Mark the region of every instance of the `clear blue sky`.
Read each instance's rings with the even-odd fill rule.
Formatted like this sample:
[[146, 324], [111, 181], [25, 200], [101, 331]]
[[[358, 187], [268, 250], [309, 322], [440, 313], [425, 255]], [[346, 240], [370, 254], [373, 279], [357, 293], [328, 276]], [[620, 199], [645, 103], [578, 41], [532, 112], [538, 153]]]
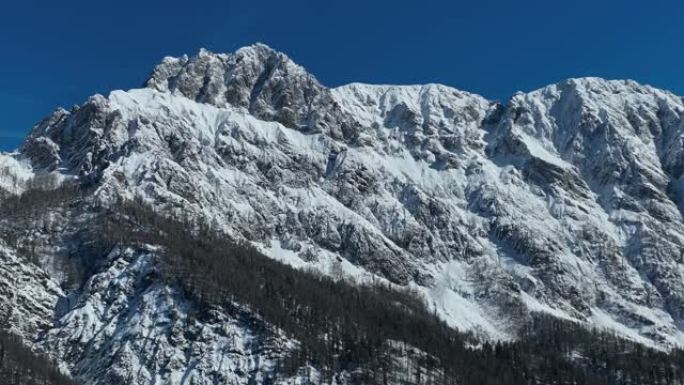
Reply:
[[360, 1], [352, 0], [324, 1], [211, 1], [193, 0], [41, 1], [23, 0], [3, 3], [0, 13], [0, 150], [14, 148], [29, 128], [56, 107], [82, 103], [90, 94], [140, 86], [155, 64], [165, 55], [195, 54], [200, 47], [226, 52], [259, 41], [285, 52], [330, 87], [354, 81], [397, 84], [437, 82], [505, 101], [516, 90], [531, 90], [568, 77], [589, 76], [628, 78], [684, 94], [684, 1], [591, 0], [555, 1], [428, 1]]

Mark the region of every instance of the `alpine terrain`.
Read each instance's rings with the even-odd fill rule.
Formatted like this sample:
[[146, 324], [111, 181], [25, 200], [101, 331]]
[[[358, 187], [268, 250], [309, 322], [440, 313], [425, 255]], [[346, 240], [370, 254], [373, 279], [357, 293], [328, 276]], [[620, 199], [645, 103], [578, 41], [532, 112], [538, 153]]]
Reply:
[[166, 58], [154, 68], [143, 88], [91, 96], [83, 105], [57, 110], [34, 126], [17, 152], [0, 154], [0, 384], [196, 384], [684, 384], [684, 98], [631, 81], [591, 78], [569, 79], [529, 93], [517, 93], [503, 104], [442, 85], [395, 86], [352, 84], [330, 89], [282, 53], [258, 43], [226, 55], [201, 50], [195, 57]]

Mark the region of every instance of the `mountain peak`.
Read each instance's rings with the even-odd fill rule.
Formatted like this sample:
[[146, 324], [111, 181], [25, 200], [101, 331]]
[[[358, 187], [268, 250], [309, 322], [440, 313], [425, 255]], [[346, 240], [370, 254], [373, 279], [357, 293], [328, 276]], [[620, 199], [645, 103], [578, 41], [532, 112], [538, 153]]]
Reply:
[[640, 95], [653, 95], [663, 97], [679, 99], [679, 97], [668, 91], [664, 90], [645, 84], [643, 84], [631, 79], [609, 79], [598, 77], [578, 77], [565, 79], [556, 83], [548, 85], [527, 94], [532, 95], [557, 92], [573, 92], [581, 96], [598, 97], [609, 95], [627, 95], [631, 94]]
[[281, 52], [274, 49], [266, 44], [259, 42], [253, 44], [239, 48], [235, 53], [239, 55], [250, 55], [265, 56], [280, 55], [287, 56]]
[[182, 60], [186, 61], [217, 58], [225, 61], [233, 57], [254, 62], [264, 62], [268, 60], [272, 57], [278, 57], [288, 61], [291, 61], [285, 53], [278, 51], [263, 43], [256, 43], [239, 48], [233, 52], [215, 52], [203, 47], [202, 46], [194, 56], [182, 55], [180, 58], [168, 57], [169, 60]]
[[[155, 69], [144, 89], [94, 97], [76, 111], [56, 113], [37, 127], [21, 150], [35, 169], [64, 171], [110, 185], [98, 191], [148, 194], [148, 200], [189, 210], [208, 207], [230, 232], [243, 232], [266, 248], [277, 242], [277, 252], [298, 243], [398, 282], [450, 286], [453, 279], [463, 285], [433, 299], [455, 298], [474, 307], [472, 319], [453, 318], [455, 325], [484, 327], [489, 335], [497, 335], [497, 319], [474, 309], [482, 304], [470, 299], [492, 295], [454, 272], [467, 270], [470, 277], [484, 275], [490, 286], [505, 284], [508, 303], [521, 309], [545, 307], [571, 318], [593, 323], [593, 314], [610, 314], [620, 325], [635, 325], [640, 307], [656, 309], [648, 321], [659, 326], [634, 334], [651, 340], [684, 341], [684, 334], [677, 327], [684, 317], [684, 280], [669, 274], [680, 269], [684, 235], [679, 208], [684, 196], [678, 189], [684, 169], [682, 137], [684, 105], [670, 94], [629, 80], [571, 78], [529, 93], [515, 94], [508, 105], [494, 105], [484, 98], [438, 84], [401, 86], [353, 84], [329, 89], [284, 54], [260, 43], [226, 54], [201, 49], [196, 55], [164, 59]], [[654, 254], [651, 244], [664, 251], [657, 266], [642, 263], [642, 255]], [[447, 302], [441, 309], [449, 320], [459, 312]], [[642, 276], [656, 277], [655, 283], [642, 280]], [[313, 228], [327, 222], [324, 233]], [[606, 279], [605, 270], [618, 272]], [[490, 305], [502, 303], [492, 297]]]
[[332, 99], [329, 89], [320, 84], [316, 78], [284, 54], [273, 49], [264, 44], [259, 43], [241, 48], [231, 54], [215, 54], [203, 49], [195, 57], [167, 58], [155, 68], [145, 86], [161, 92], [176, 94], [201, 103], [213, 105], [222, 108], [229, 107], [245, 109], [261, 120], [276, 121], [288, 127], [310, 132], [328, 132], [335, 137], [354, 137], [349, 122], [340, 121], [338, 107]]
[[[283, 54], [262, 43], [258, 43], [243, 47], [232, 53], [216, 53], [201, 47], [195, 56], [184, 55], [180, 57], [166, 57], [155, 68], [145, 84], [146, 87], [155, 89], [162, 92], [170, 92], [179, 91], [186, 96], [196, 100], [201, 91], [198, 87], [213, 85], [218, 86], [217, 81], [223, 80], [226, 84], [234, 80], [255, 83], [257, 79], [235, 79], [240, 75], [252, 75], [257, 78], [264, 75], [263, 71], [272, 70], [276, 67], [286, 68], [295, 73], [303, 74], [307, 72]], [[203, 97], [211, 96], [204, 93]], [[197, 100], [203, 102], [207, 100]], [[208, 92], [213, 90], [204, 90]]]
[[[684, 343], [684, 102], [670, 94], [629, 80], [570, 78], [532, 92], [515, 94], [506, 106], [439, 84], [397, 86], [354, 83], [330, 90], [284, 54], [260, 43], [227, 54], [201, 49], [194, 56], [166, 57], [155, 69], [145, 88], [94, 96], [72, 111], [58, 110], [35, 126], [18, 153], [0, 156], [0, 198], [25, 193], [14, 216], [0, 216], [0, 251], [10, 263], [0, 265], [0, 298], [13, 306], [0, 307], [0, 319], [8, 319], [28, 341], [41, 330], [37, 345], [53, 349], [60, 363], [90, 384], [106, 384], [98, 379], [116, 372], [123, 376], [112, 383], [169, 383], [184, 376], [199, 383], [249, 382], [243, 370], [225, 378], [225, 361], [244, 369], [250, 363], [283, 362], [239, 345], [240, 336], [252, 341], [250, 327], [231, 322], [233, 311], [212, 308], [210, 317], [194, 317], [195, 300], [159, 277], [160, 263], [174, 257], [158, 239], [111, 235], [120, 248], [112, 251], [108, 240], [101, 254], [93, 258], [87, 230], [106, 235], [117, 232], [91, 226], [97, 216], [135, 220], [149, 212], [140, 205], [119, 214], [120, 202], [142, 203], [161, 218], [182, 218], [184, 222], [157, 233], [160, 220], [149, 218], [154, 234], [184, 234], [182, 226], [198, 224], [196, 235], [247, 241], [269, 257], [301, 269], [311, 269], [352, 283], [381, 282], [415, 289], [436, 315], [452, 326], [494, 339], [510, 339], [533, 324], [536, 313], [577, 322], [578, 327], [610, 329], [623, 338], [664, 349]], [[87, 285], [67, 285], [59, 268], [82, 262], [81, 253], [87, 253], [87, 268], [73, 273]], [[21, 270], [20, 256], [34, 249], [46, 275]], [[22, 300], [14, 293], [29, 293], [43, 304]], [[69, 181], [84, 185], [72, 199]], [[235, 282], [231, 273], [215, 275], [225, 282]], [[39, 190], [64, 184], [65, 189], [47, 193]], [[205, 278], [182, 265], [173, 269]], [[149, 226], [130, 222], [136, 234]], [[8, 243], [10, 231], [22, 237]], [[44, 286], [48, 275], [55, 289]], [[257, 366], [249, 374], [264, 372]]]

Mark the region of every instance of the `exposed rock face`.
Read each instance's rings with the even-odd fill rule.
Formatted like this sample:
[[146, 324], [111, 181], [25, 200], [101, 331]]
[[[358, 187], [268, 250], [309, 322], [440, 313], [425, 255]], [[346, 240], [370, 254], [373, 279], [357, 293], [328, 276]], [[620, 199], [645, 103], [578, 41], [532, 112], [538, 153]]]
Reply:
[[[0, 186], [21, 186], [22, 174], [43, 171], [79, 176], [97, 186], [92, 198], [104, 206], [118, 198], [139, 196], [170, 214], [200, 219], [232, 236], [253, 242], [272, 257], [300, 267], [313, 267], [330, 274], [342, 273], [362, 281], [374, 277], [417, 288], [443, 318], [454, 326], [477, 331], [491, 338], [509, 338], [532, 310], [611, 329], [631, 339], [662, 347], [684, 343], [684, 223], [682, 219], [684, 156], [684, 101], [675, 95], [629, 81], [611, 81], [593, 78], [572, 79], [526, 94], [515, 94], [505, 106], [444, 86], [378, 86], [355, 84], [329, 89], [281, 53], [258, 44], [227, 55], [201, 51], [197, 57], [167, 58], [152, 73], [145, 89], [112, 92], [108, 97], [95, 96], [74, 111], [59, 110], [35, 127], [17, 154], [3, 155], [9, 171], [0, 174]], [[189, 303], [146, 270], [146, 256], [120, 252], [106, 269], [93, 276], [53, 324], [49, 308], [65, 293], [36, 277], [30, 278], [41, 291], [34, 304], [21, 307], [49, 330], [38, 338], [38, 344], [58, 351], [69, 371], [89, 380], [103, 373], [122, 384], [132, 375], [139, 382], [168, 381], [187, 369], [201, 383], [220, 382], [227, 366], [241, 379], [264, 375], [278, 353], [256, 353], [252, 340], [271, 346], [238, 320], [219, 313], [207, 321], [188, 322]], [[179, 326], [192, 331], [192, 347], [213, 358], [195, 366], [199, 353], [179, 350]], [[16, 274], [9, 249], [0, 264], [0, 277]], [[234, 349], [221, 361], [218, 345]], [[295, 343], [280, 336], [279, 347]], [[33, 171], [23, 169], [20, 161], [32, 163]], [[26, 336], [38, 327], [29, 325]]]
[[90, 384], [139, 384], [155, 382], [172, 384], [263, 383], [274, 376], [275, 362], [293, 347], [292, 343], [276, 332], [256, 326], [259, 322], [247, 317], [231, 316], [217, 311], [201, 312], [176, 289], [159, 282], [150, 263], [151, 254], [139, 254], [129, 250], [115, 250], [110, 255], [107, 268], [90, 278], [77, 298], [71, 298], [72, 304], [40, 342], [42, 348], [65, 362], [65, 369], [77, 378], [85, 380]]
[[235, 54], [214, 54], [202, 49], [196, 57], [167, 58], [157, 66], [147, 83], [147, 87], [163, 92], [178, 94], [201, 103], [210, 104], [219, 107], [241, 107], [246, 109], [254, 116], [262, 120], [279, 122], [285, 126], [308, 132], [325, 132], [337, 139], [353, 139], [356, 133], [351, 120], [345, 120], [330, 90], [320, 84], [315, 77], [293, 62], [285, 54], [275, 51], [261, 43], [238, 50]]
[[17, 257], [14, 252], [3, 244], [0, 244], [0, 257], [2, 262], [0, 266], [0, 320], [1, 326], [21, 335], [35, 335], [51, 326], [52, 317], [58, 302], [64, 295], [56, 280], [50, 278], [48, 274], [36, 266]]

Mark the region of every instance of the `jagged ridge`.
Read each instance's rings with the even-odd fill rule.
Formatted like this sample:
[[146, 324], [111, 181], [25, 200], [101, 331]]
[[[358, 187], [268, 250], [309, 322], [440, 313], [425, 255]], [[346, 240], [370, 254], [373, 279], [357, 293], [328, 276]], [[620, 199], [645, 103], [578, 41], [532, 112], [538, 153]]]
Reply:
[[526, 94], [515, 94], [505, 106], [444, 86], [376, 86], [357, 84], [328, 89], [285, 55], [260, 44], [227, 55], [201, 51], [195, 58], [166, 58], [154, 71], [144, 89], [92, 97], [86, 104], [71, 111], [59, 110], [34, 128], [18, 154], [6, 156], [2, 185], [20, 192], [26, 175], [43, 170], [68, 176], [73, 174], [97, 186], [93, 198], [105, 206], [118, 198], [140, 196], [170, 215], [181, 215], [205, 221], [231, 236], [252, 242], [272, 257], [299, 267], [313, 267], [325, 273], [339, 272], [360, 281], [374, 278], [418, 289], [442, 318], [456, 327], [477, 331], [485, 336], [506, 339], [536, 311], [607, 328], [642, 343], [662, 347], [684, 344], [684, 268], [682, 263], [684, 232], [681, 212], [682, 140], [684, 104], [679, 96], [629, 81], [610, 81], [594, 78], [572, 79]]

